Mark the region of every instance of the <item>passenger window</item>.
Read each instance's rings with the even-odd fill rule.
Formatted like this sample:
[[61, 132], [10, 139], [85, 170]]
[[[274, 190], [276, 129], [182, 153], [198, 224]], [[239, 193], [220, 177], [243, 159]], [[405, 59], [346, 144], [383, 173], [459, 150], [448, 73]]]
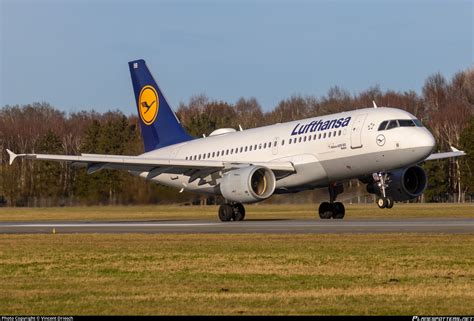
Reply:
[[220, 153], [221, 152], [217, 151], [217, 157], [219, 157]]
[[289, 139], [289, 144], [292, 144], [292, 138]]
[[380, 131], [385, 130], [385, 129], [387, 125], [388, 121], [383, 121], [379, 126], [378, 131]]
[[265, 143], [264, 142], [263, 148], [265, 149], [267, 144]]
[[323, 138], [326, 138], [326, 133], [324, 133], [323, 136]]
[[210, 155], [212, 154], [208, 153], [207, 156], [207, 158], [210, 158]]
[[242, 154], [243, 148], [243, 147], [240, 147], [240, 151]]
[[328, 138], [331, 137], [331, 132], [328, 133]]
[[338, 135], [339, 136], [341, 136], [342, 132], [343, 131], [339, 130]]
[[311, 141], [312, 137], [310, 134], [308, 137], [308, 141]]
[[215, 152], [213, 152], [212, 155], [213, 159], [215, 156]]
[[285, 140], [282, 140], [281, 145], [284, 146], [285, 142]]
[[275, 139], [274, 146], [275, 148], [277, 145], [277, 141]]
[[318, 139], [321, 139], [321, 132], [318, 136]]
[[249, 150], [250, 151], [252, 151], [252, 145], [250, 145]]
[[229, 150], [227, 148], [226, 153], [227, 156], [229, 154]]
[[398, 124], [397, 120], [391, 120], [388, 124], [387, 128], [386, 128], [387, 130], [392, 129], [398, 127]]

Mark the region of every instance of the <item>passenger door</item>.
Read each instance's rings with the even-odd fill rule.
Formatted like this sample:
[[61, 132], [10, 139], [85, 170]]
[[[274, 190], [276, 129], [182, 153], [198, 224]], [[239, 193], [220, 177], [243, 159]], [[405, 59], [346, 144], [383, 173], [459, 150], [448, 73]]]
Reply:
[[355, 121], [352, 127], [351, 134], [351, 148], [354, 149], [363, 147], [362, 142], [362, 132], [364, 123], [367, 116], [367, 114], [363, 114], [357, 116]]

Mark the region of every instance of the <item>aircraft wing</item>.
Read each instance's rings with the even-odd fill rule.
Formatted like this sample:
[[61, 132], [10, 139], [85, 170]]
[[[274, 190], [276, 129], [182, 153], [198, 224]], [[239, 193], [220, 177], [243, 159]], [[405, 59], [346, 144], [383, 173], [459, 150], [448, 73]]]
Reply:
[[464, 151], [460, 151], [452, 146], [451, 147], [451, 152], [436, 153], [432, 154], [425, 159], [425, 161], [432, 160], [443, 159], [445, 158], [458, 157], [466, 155]]
[[211, 160], [192, 160], [174, 159], [152, 158], [140, 156], [105, 155], [97, 154], [83, 154], [79, 156], [73, 155], [35, 154], [17, 154], [7, 149], [10, 159], [10, 166], [16, 158], [21, 158], [54, 161], [60, 161], [71, 162], [72, 166], [87, 167], [88, 175], [103, 169], [117, 169], [148, 172], [147, 178], [150, 179], [161, 174], [183, 174], [191, 177], [189, 182], [208, 176], [215, 172], [224, 171], [251, 165], [264, 166], [275, 172], [275, 176], [279, 177], [278, 173], [286, 175], [296, 171], [291, 162], [235, 162]]

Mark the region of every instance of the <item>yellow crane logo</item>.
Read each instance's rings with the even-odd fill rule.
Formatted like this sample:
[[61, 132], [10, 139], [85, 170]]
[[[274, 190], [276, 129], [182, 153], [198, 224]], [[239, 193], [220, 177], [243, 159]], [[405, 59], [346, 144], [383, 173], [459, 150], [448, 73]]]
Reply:
[[155, 120], [157, 116], [159, 107], [159, 99], [158, 95], [156, 91], [152, 86], [146, 85], [141, 90], [139, 97], [138, 107], [140, 116], [143, 122], [147, 125], [151, 125]]

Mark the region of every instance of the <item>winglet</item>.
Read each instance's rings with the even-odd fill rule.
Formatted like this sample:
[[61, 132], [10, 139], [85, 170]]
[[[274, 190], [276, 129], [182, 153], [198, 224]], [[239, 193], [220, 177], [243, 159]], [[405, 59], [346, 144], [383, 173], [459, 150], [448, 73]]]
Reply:
[[450, 146], [450, 147], [453, 153], [454, 152], [459, 152], [459, 150], [452, 146]]
[[10, 157], [9, 164], [10, 165], [12, 165], [13, 161], [15, 160], [18, 155], [11, 151], [12, 150], [7, 149], [6, 150]]
[[373, 106], [374, 108], [378, 108], [378, 106], [376, 104], [375, 100], [373, 100]]

